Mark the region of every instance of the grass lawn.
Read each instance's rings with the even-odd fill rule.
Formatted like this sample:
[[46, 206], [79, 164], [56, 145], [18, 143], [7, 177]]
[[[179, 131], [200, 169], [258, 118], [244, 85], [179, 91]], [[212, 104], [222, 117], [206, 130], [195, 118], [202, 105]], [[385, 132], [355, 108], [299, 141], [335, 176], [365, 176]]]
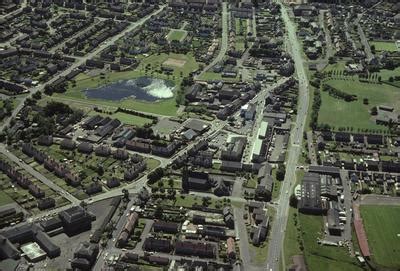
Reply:
[[160, 162], [158, 160], [151, 158], [147, 158], [146, 161], [147, 165], [147, 169], [150, 170], [152, 170], [160, 165]]
[[252, 262], [253, 262], [258, 265], [263, 264], [266, 260], [268, 256], [268, 242], [264, 242], [259, 246], [258, 247], [251, 244], [249, 244], [250, 250], [252, 256], [251, 258]]
[[394, 52], [398, 51], [398, 49], [394, 41], [369, 41], [370, 46], [374, 45], [377, 52], [378, 51], [383, 51]]
[[170, 41], [176, 40], [177, 41], [181, 41], [186, 37], [187, 33], [188, 32], [184, 30], [172, 29], [171, 29], [167, 36], [167, 40]]
[[121, 112], [117, 112], [117, 113], [110, 115], [114, 118], [118, 119], [122, 122], [129, 125], [143, 126], [146, 124], [152, 123], [152, 120], [147, 118], [142, 117], [129, 114]]
[[301, 227], [304, 246], [304, 253], [307, 266], [309, 271], [316, 271], [320, 270], [329, 271], [343, 270], [350, 271], [363, 270], [358, 264], [355, 258], [350, 257], [346, 248], [342, 248], [329, 246], [322, 246], [317, 243], [317, 238], [322, 236], [323, 228], [323, 221], [322, 216], [318, 216], [299, 214], [298, 216]]
[[7, 204], [14, 202], [7, 194], [2, 191], [0, 191], [0, 207]]
[[360, 205], [361, 213], [368, 238], [368, 242], [372, 253], [372, 259], [378, 264], [386, 267], [395, 268], [400, 268], [400, 236], [397, 234], [400, 234], [399, 226], [400, 222], [400, 206], [386, 206]]
[[[152, 55], [141, 59], [139, 66], [135, 70], [119, 72], [111, 72], [102, 76], [100, 75], [91, 77], [86, 74], [80, 74], [75, 78], [76, 84], [70, 83], [65, 93], [54, 93], [52, 99], [80, 104], [93, 107], [93, 106], [122, 107], [144, 112], [162, 115], [173, 116], [177, 115], [177, 106], [175, 98], [166, 99], [155, 102], [147, 102], [131, 98], [118, 101], [111, 101], [103, 99], [89, 99], [85, 97], [83, 90], [90, 88], [94, 88], [117, 81], [137, 78], [143, 76], [147, 76], [172, 81], [175, 85], [175, 95], [178, 90], [183, 77], [188, 76], [190, 72], [198, 69], [198, 64], [191, 54], [184, 55], [183, 54], [168, 54]], [[161, 72], [161, 67], [167, 59], [183, 60], [185, 65], [179, 66], [168, 66], [174, 69], [173, 75], [166, 75]]]
[[[297, 225], [299, 224], [294, 221], [298, 221], [298, 214], [297, 209], [290, 207], [289, 210], [287, 225], [285, 234], [284, 243], [284, 259], [285, 267], [291, 265], [291, 257], [295, 255], [299, 255], [302, 254], [301, 250], [300, 250], [298, 241], [297, 236], [298, 236]], [[295, 213], [296, 215], [297, 217], [295, 217]]]
[[280, 194], [281, 184], [282, 186], [282, 181], [279, 181], [275, 179], [272, 193], [272, 200], [278, 199]]
[[255, 189], [257, 186], [257, 176], [253, 176], [253, 177], [246, 180], [243, 184], [243, 186], [247, 188], [251, 188]]
[[329, 64], [325, 67], [323, 71], [326, 72], [337, 70], [345, 70], [346, 64], [346, 62], [344, 61], [339, 61], [333, 64]]
[[235, 42], [235, 49], [239, 51], [244, 51], [245, 49], [245, 38], [242, 36], [237, 36]]
[[[357, 95], [358, 99], [357, 101], [349, 102], [332, 97], [327, 92], [321, 91], [322, 104], [319, 113], [318, 122], [328, 124], [336, 130], [340, 127], [353, 127], [354, 129], [387, 130], [386, 126], [376, 125], [375, 123], [370, 117], [369, 111], [373, 106], [384, 105], [392, 106], [399, 109], [400, 103], [400, 90], [391, 86], [383, 84], [374, 84], [362, 83], [358, 81], [330, 80], [326, 82], [333, 87], [346, 92], [347, 93]], [[369, 104], [364, 106], [363, 102], [364, 97], [369, 100]]]

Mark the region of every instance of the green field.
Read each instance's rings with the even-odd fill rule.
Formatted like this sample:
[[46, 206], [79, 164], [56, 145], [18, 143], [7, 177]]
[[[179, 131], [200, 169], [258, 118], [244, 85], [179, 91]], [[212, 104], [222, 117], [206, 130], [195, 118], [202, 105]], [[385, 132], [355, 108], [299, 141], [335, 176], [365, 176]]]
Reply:
[[13, 201], [7, 194], [2, 191], [0, 191], [0, 207], [7, 204], [12, 203]]
[[399, 50], [396, 45], [394, 41], [370, 41], [369, 44], [370, 46], [374, 45], [377, 52], [378, 51], [383, 51], [394, 52], [399, 51]]
[[395, 268], [400, 268], [400, 231], [399, 227], [400, 223], [400, 206], [385, 206], [365, 205], [361, 205], [361, 213], [368, 239], [368, 243], [370, 247], [372, 255], [372, 259], [378, 264], [386, 267]]
[[170, 41], [176, 40], [177, 41], [182, 41], [187, 35], [187, 31], [183, 30], [175, 29], [171, 29], [169, 33], [168, 32], [167, 40]]
[[[322, 216], [318, 216], [299, 214], [298, 217], [301, 228], [304, 247], [303, 253], [304, 253], [306, 264], [309, 271], [317, 271], [321, 270], [328, 271], [335, 271], [339, 270], [354, 271], [363, 270], [358, 264], [355, 258], [350, 257], [346, 248], [319, 245], [317, 242], [317, 237], [322, 237], [323, 229], [324, 229]], [[293, 254], [298, 252], [297, 248], [294, 247], [290, 250]], [[292, 236], [288, 237], [292, 239], [296, 237]], [[293, 219], [290, 216], [289, 219]]]
[[284, 242], [284, 262], [285, 268], [291, 265], [292, 262], [291, 257], [295, 255], [301, 255], [302, 251], [300, 250], [299, 243], [297, 238], [298, 236], [298, 232], [297, 228], [298, 224], [298, 213], [296, 208], [294, 208], [290, 207], [289, 212], [285, 235]]
[[[357, 101], [349, 102], [330, 96], [327, 92], [321, 91], [322, 104], [319, 113], [318, 122], [320, 123], [328, 124], [336, 130], [340, 127], [353, 127], [357, 132], [357, 129], [380, 130], [387, 130], [386, 126], [377, 125], [371, 118], [369, 111], [373, 106], [384, 105], [392, 106], [395, 108], [400, 108], [400, 89], [384, 84], [374, 84], [362, 83], [358, 81], [346, 80], [330, 80], [326, 83], [335, 88], [343, 91], [347, 93], [357, 95], [358, 99]], [[364, 97], [369, 100], [369, 104], [364, 106], [363, 102]]]
[[[72, 101], [88, 106], [102, 106], [114, 108], [122, 107], [138, 111], [162, 115], [173, 116], [177, 115], [177, 106], [175, 98], [166, 99], [155, 102], [150, 102], [142, 101], [131, 98], [118, 101], [112, 101], [101, 99], [87, 99], [82, 91], [89, 88], [94, 88], [120, 80], [124, 80], [137, 78], [141, 76], [147, 76], [172, 81], [175, 85], [175, 95], [178, 90], [183, 77], [188, 76], [190, 72], [198, 69], [198, 64], [192, 55], [172, 54], [161, 54], [159, 55], [153, 55], [143, 58], [138, 66], [135, 70], [119, 72], [111, 72], [104, 75], [99, 75], [91, 77], [86, 74], [80, 74], [75, 79], [76, 83], [70, 83], [65, 93], [54, 93], [52, 97], [53, 99], [65, 101], [65, 102]], [[182, 66], [169, 66], [174, 69], [173, 75], [166, 75], [161, 72], [161, 66], [169, 59], [175, 59], [184, 61]]]

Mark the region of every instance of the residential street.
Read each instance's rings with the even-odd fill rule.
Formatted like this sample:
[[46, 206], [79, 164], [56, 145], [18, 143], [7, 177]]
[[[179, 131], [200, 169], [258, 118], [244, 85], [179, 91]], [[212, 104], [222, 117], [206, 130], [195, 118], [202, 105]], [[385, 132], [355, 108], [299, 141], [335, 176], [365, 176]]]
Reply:
[[215, 65], [221, 61], [222, 61], [227, 51], [228, 45], [228, 22], [229, 14], [227, 4], [228, 3], [224, 2], [222, 4], [222, 33], [221, 44], [220, 46], [218, 55], [207, 65], [197, 77], [201, 77], [202, 74], [210, 69]]

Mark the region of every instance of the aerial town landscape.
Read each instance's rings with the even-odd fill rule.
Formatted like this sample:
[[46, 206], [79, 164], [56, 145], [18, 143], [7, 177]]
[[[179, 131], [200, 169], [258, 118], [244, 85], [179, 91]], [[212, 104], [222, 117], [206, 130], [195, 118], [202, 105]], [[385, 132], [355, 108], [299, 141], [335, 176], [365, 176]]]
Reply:
[[0, 270], [170, 270], [317, 271], [400, 270], [400, 0], [142, 0], [0, 0]]

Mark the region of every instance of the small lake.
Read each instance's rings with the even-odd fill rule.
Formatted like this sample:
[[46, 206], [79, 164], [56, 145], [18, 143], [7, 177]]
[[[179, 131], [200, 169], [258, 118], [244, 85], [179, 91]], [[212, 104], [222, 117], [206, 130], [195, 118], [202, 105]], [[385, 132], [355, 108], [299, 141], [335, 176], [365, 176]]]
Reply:
[[175, 87], [173, 83], [165, 80], [147, 77], [139, 77], [139, 78], [127, 80], [122, 80], [106, 85], [96, 88], [83, 90], [87, 98], [109, 100], [114, 101], [118, 101], [129, 98], [134, 98], [140, 100], [153, 102], [158, 100], [172, 98], [174, 95], [174, 89]]

